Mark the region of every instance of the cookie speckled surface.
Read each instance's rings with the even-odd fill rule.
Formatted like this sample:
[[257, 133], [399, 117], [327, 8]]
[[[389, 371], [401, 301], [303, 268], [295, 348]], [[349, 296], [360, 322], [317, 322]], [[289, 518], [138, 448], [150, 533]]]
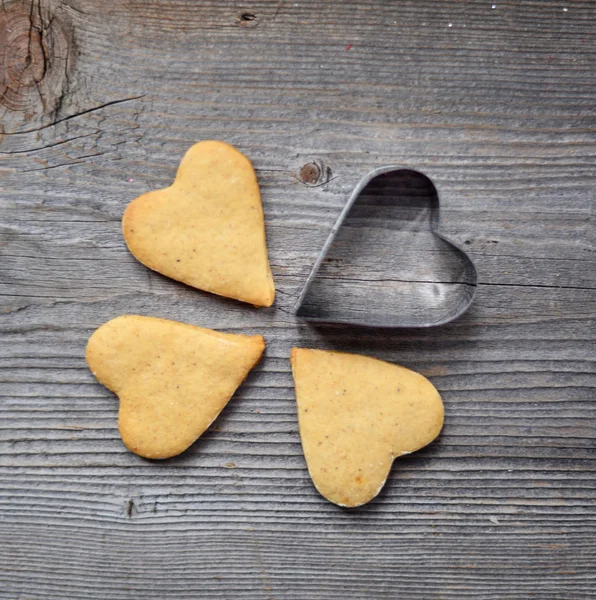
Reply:
[[146, 193], [130, 203], [125, 211], [122, 224], [123, 234], [130, 251], [144, 265], [167, 276], [199, 289], [250, 303], [256, 306], [269, 306], [274, 302], [275, 290], [267, 253], [263, 212], [259, 187], [253, 167], [249, 160], [231, 145], [216, 141], [203, 141], [192, 146], [185, 155], [179, 167], [175, 181], [170, 187]]
[[208, 428], [228, 402], [238, 387], [259, 360], [265, 347], [264, 339], [260, 336], [228, 334], [168, 320], [134, 315], [125, 315], [114, 319], [99, 327], [89, 339], [86, 356], [89, 368], [99, 381], [119, 397], [119, 430], [125, 445], [133, 452], [147, 458], [168, 458], [183, 452]]
[[424, 376], [403, 367], [361, 355], [310, 349], [292, 348], [291, 360], [295, 386], [301, 440], [310, 475], [317, 490], [330, 501], [343, 507], [355, 507], [366, 503], [376, 496], [383, 487], [395, 458], [415, 451], [427, 445], [438, 436], [443, 425], [444, 409], [439, 393]]

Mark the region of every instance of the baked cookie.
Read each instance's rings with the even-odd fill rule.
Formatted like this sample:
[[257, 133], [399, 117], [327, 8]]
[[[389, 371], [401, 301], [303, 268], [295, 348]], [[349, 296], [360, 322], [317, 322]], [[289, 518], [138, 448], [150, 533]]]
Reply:
[[208, 428], [228, 402], [238, 387], [259, 360], [265, 347], [263, 336], [251, 336], [228, 334], [168, 320], [134, 315], [127, 315], [113, 319], [97, 329], [88, 341], [86, 355], [89, 368], [99, 381], [119, 397], [119, 429], [124, 444], [133, 452], [147, 458], [160, 459], [171, 457], [183, 452]]
[[170, 187], [146, 193], [132, 201], [125, 210], [122, 223], [123, 234], [129, 250], [144, 265], [167, 276], [199, 289], [250, 303], [256, 306], [269, 306], [274, 302], [275, 290], [267, 253], [263, 212], [259, 188], [254, 170], [249, 160], [231, 145], [217, 141], [203, 141], [191, 147], [181, 162], [174, 182]]
[[436, 389], [424, 376], [400, 366], [361, 355], [310, 349], [292, 348], [291, 362], [295, 386], [301, 440], [309, 472], [315, 486], [322, 495], [333, 503], [346, 507], [355, 507], [366, 503], [377, 495], [385, 483], [395, 458], [415, 451], [427, 445], [437, 437], [443, 425], [444, 411], [442, 401]]

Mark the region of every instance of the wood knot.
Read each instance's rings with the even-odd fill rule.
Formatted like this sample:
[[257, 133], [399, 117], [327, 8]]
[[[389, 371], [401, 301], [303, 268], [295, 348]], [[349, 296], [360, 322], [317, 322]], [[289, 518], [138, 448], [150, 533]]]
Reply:
[[252, 12], [248, 11], [243, 11], [238, 18], [238, 25], [245, 27], [256, 27], [258, 24], [258, 18], [256, 14]]
[[331, 178], [331, 168], [322, 160], [317, 159], [306, 164], [301, 168], [299, 176], [300, 181], [306, 185], [311, 186], [316, 186], [326, 184]]
[[55, 117], [67, 88], [69, 71], [72, 67], [72, 42], [64, 25], [49, 8], [42, 6], [42, 0], [33, 1], [29, 4], [18, 0], [5, 4], [0, 14], [0, 105], [6, 109], [3, 123], [5, 132], [16, 131], [25, 124], [30, 124], [32, 120]]

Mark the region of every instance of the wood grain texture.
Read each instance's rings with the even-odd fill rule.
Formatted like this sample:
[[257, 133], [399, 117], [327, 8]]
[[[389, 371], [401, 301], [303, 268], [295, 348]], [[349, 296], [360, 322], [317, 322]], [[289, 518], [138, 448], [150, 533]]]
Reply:
[[[3, 72], [0, 147], [0, 599], [237, 599], [247, 600], [420, 599], [593, 599], [596, 580], [596, 407], [596, 259], [594, 254], [595, 46], [596, 5], [588, 0], [503, 2], [470, 1], [336, 2], [141, 0], [94, 2], [89, 0], [3, 1], [1, 14], [27, 15], [32, 26], [15, 43], [10, 79]], [[354, 185], [371, 169], [392, 162], [421, 169], [436, 181], [441, 198], [441, 231], [466, 248], [478, 266], [480, 285], [474, 306], [462, 320], [436, 330], [398, 332], [308, 325], [295, 319], [291, 310], [317, 253]], [[320, 499], [308, 478], [300, 446], [288, 357], [292, 344], [367, 353], [422, 372], [439, 388], [446, 406], [446, 426], [437, 443], [397, 463], [379, 499], [350, 513]], [[253, 160], [262, 189], [270, 253], [278, 294], [274, 307], [258, 310], [198, 292], [145, 269], [126, 250], [119, 228], [125, 204], [143, 192], [170, 184], [181, 155], [193, 142], [209, 138], [231, 142]], [[125, 451], [116, 428], [116, 399], [93, 379], [84, 362], [85, 340], [99, 324], [124, 312], [158, 316], [234, 332], [263, 333], [268, 343], [265, 357], [209, 431], [183, 455], [165, 462], [147, 462]], [[62, 44], [70, 48], [68, 68], [62, 50], [44, 77], [39, 61]], [[18, 78], [29, 86], [17, 96], [7, 103], [6, 82]]]

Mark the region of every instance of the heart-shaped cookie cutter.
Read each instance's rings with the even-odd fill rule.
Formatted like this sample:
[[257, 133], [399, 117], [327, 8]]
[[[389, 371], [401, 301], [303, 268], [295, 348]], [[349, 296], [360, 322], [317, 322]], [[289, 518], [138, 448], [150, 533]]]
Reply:
[[[394, 328], [423, 328], [443, 325], [461, 316], [472, 305], [477, 287], [477, 273], [474, 264], [464, 250], [439, 232], [439, 195], [436, 187], [430, 178], [422, 172], [406, 167], [391, 165], [378, 168], [367, 174], [354, 189], [316, 260], [295, 306], [295, 315], [309, 321], [327, 323], [339, 323], [362, 326]], [[327, 305], [309, 303], [309, 297], [322, 265], [327, 258], [340, 230], [363, 194], [367, 187], [381, 181], [382, 186], [393, 179], [399, 184], [400, 178], [409, 178], [413, 180], [418, 179], [427, 189], [426, 201], [430, 224], [424, 231], [433, 235], [434, 241], [443, 247], [439, 250], [456, 262], [456, 276], [445, 283], [428, 280], [378, 279], [375, 284], [374, 280], [367, 282], [378, 290], [371, 295], [368, 290], [359, 302], [358, 310], [342, 314]], [[378, 292], [386, 281], [400, 286], [399, 298], [403, 305], [414, 306], [414, 312], [410, 315], [400, 313], [400, 306], [393, 307], [390, 313], [375, 314], [373, 309], [369, 309], [370, 299], [378, 297]], [[392, 196], [392, 189], [388, 188], [392, 208], [398, 208], [400, 199]], [[381, 229], [392, 229], [390, 217], [381, 219]], [[342, 292], [335, 290], [335, 297]], [[333, 276], [325, 279], [333, 282]], [[418, 302], [422, 296], [425, 302]], [[427, 297], [431, 304], [425, 304]], [[421, 295], [420, 285], [424, 288]]]

